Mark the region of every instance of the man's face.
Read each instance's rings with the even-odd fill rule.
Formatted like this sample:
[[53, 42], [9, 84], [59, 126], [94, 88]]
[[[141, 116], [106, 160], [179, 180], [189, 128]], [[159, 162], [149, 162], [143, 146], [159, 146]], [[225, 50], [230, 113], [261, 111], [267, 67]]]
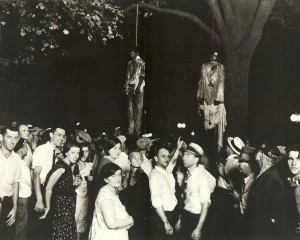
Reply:
[[170, 154], [168, 150], [163, 148], [159, 150], [158, 154], [155, 158], [155, 159], [157, 163], [160, 167], [165, 168], [168, 166], [170, 159]]
[[135, 60], [137, 56], [137, 53], [133, 51], [131, 51], [130, 56], [132, 60]]
[[20, 125], [19, 128], [20, 138], [22, 138], [26, 140], [28, 140], [29, 136], [29, 130], [28, 126], [24, 125]]
[[289, 168], [291, 172], [294, 176], [300, 177], [300, 155], [299, 157], [300, 153], [297, 151], [290, 151], [288, 157], [288, 162]]
[[132, 167], [137, 168], [139, 168], [140, 167], [143, 160], [141, 153], [137, 152], [135, 152], [130, 155], [130, 159], [129, 159], [131, 163]]
[[183, 157], [183, 161], [184, 167], [189, 168], [195, 165], [197, 165], [197, 164], [199, 160], [200, 159], [193, 154], [189, 152], [184, 152]]
[[18, 143], [19, 137], [19, 132], [17, 131], [12, 131], [8, 129], [7, 128], [6, 133], [3, 138], [3, 145], [6, 150], [11, 151], [15, 148], [17, 141]]
[[50, 133], [50, 140], [56, 147], [60, 147], [61, 146], [63, 142], [66, 137], [65, 132], [65, 130], [60, 128], [55, 128], [57, 129], [53, 132], [55, 133]]

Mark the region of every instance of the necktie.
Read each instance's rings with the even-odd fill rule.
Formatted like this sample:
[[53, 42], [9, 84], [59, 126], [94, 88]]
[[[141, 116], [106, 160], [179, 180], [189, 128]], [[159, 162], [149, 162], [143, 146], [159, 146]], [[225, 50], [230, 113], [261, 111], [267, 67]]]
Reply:
[[53, 150], [53, 154], [52, 165], [52, 169], [54, 167], [55, 163], [56, 155], [55, 150]]

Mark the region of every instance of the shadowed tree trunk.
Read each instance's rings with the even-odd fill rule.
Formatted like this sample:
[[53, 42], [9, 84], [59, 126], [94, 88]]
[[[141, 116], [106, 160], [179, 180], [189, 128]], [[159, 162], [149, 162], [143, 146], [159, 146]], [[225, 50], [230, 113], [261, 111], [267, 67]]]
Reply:
[[[206, 0], [213, 12], [218, 28], [219, 34], [216, 33], [196, 16], [187, 12], [181, 11], [176, 9], [162, 8], [145, 3], [140, 3], [138, 8], [148, 8], [158, 12], [171, 14], [191, 20], [211, 36], [214, 41], [220, 46], [224, 48], [225, 56], [225, 104], [227, 111], [227, 118], [228, 122], [227, 131], [232, 135], [245, 135], [247, 131], [248, 97], [248, 86], [249, 70], [252, 57], [257, 45], [261, 38], [264, 26], [277, 0]], [[135, 4], [124, 9], [125, 13], [136, 8]]]

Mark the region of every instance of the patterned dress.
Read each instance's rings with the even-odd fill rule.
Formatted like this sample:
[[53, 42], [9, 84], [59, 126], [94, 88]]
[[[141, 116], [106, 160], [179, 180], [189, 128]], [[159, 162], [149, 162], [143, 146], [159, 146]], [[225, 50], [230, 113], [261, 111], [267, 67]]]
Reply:
[[47, 175], [46, 184], [47, 184], [50, 177], [55, 171], [61, 168], [65, 169], [65, 171], [58, 180], [52, 190], [53, 193], [51, 201], [51, 205], [53, 210], [52, 214], [53, 218], [52, 230], [51, 231], [52, 239], [67, 240], [77, 240], [77, 233], [75, 219], [76, 196], [75, 189], [73, 185], [73, 179], [71, 167], [63, 161], [58, 161]]

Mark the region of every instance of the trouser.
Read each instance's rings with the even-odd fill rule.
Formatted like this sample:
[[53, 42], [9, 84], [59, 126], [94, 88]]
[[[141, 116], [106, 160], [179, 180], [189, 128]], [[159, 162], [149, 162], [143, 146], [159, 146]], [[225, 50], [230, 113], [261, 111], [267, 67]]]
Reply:
[[165, 214], [169, 222], [173, 228], [173, 234], [171, 235], [167, 235], [165, 229], [164, 224], [154, 208], [150, 211], [149, 221], [149, 225], [147, 225], [147, 239], [155, 240], [170, 239], [176, 239], [176, 236], [175, 225], [178, 219], [179, 215], [179, 205], [177, 205], [173, 211], [165, 211]]
[[191, 237], [192, 233], [195, 229], [199, 221], [200, 214], [194, 214], [184, 210], [182, 213], [181, 218], [181, 228], [180, 235], [182, 239], [192, 239]]
[[143, 104], [144, 92], [142, 92], [136, 95], [132, 93], [130, 93], [129, 92], [127, 102], [128, 100], [128, 108], [127, 110], [129, 124], [128, 122], [128, 134], [134, 135], [138, 137], [141, 133], [142, 117]]
[[26, 239], [27, 236], [26, 236], [28, 228], [28, 206], [29, 198], [23, 198], [19, 197], [18, 200], [18, 204], [16, 218], [16, 237], [14, 237], [18, 240], [21, 240]]
[[[34, 193], [32, 204], [31, 202], [29, 211], [31, 212], [32, 210], [32, 217], [30, 223], [30, 227], [28, 235], [28, 239], [33, 240], [33, 239], [40, 240], [51, 239], [52, 218], [52, 213], [51, 209], [50, 211], [45, 219], [38, 219], [45, 213], [43, 212], [37, 212], [34, 210], [36, 202], [36, 197]], [[41, 187], [41, 191], [44, 199], [45, 188], [42, 184]]]
[[0, 224], [0, 240], [10, 240], [14, 239], [15, 235], [15, 223], [11, 226], [7, 226], [7, 223], [8, 217], [7, 217], [10, 211], [12, 210], [13, 206], [12, 197], [4, 197], [4, 198], [1, 203], [2, 207], [1, 205]]

